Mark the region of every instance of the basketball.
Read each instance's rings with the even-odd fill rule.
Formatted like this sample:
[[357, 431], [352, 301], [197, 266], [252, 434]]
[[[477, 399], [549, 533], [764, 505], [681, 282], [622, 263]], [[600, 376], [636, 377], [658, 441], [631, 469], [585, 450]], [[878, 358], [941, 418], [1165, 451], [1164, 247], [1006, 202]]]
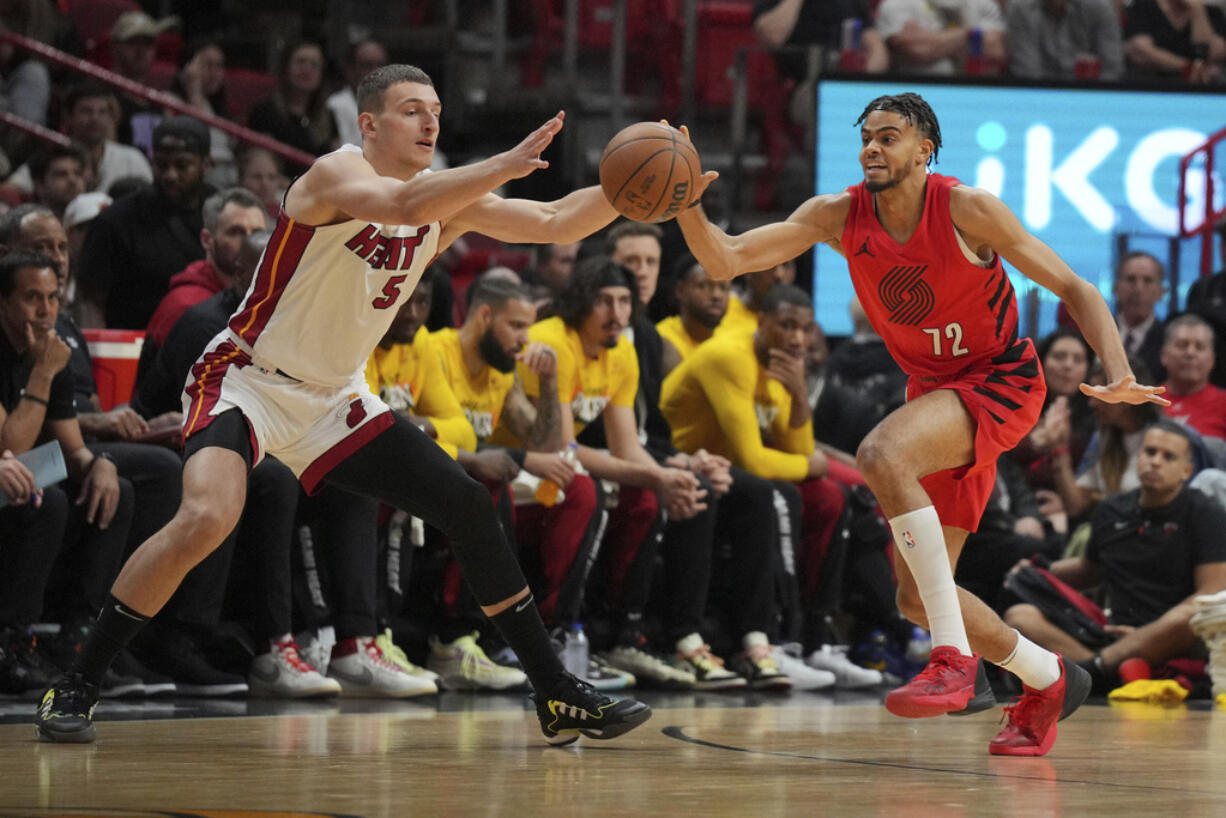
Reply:
[[673, 218], [691, 202], [692, 192], [701, 174], [701, 165], [698, 153], [686, 135], [671, 126], [656, 122], [640, 122], [622, 129], [607, 144], [599, 163], [599, 178], [603, 193], [616, 210], [631, 220], [656, 223]]

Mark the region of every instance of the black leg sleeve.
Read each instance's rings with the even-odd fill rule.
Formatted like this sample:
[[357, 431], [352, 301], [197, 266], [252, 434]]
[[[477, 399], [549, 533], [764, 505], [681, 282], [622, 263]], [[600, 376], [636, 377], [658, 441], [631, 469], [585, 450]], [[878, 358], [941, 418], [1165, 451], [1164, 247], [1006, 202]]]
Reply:
[[488, 491], [473, 479], [432, 440], [407, 420], [397, 416], [394, 424], [333, 469], [325, 479], [330, 485], [401, 508], [437, 528], [446, 536], [473, 594], [482, 606], [495, 604], [515, 595], [526, 586], [526, 581], [502, 530]]

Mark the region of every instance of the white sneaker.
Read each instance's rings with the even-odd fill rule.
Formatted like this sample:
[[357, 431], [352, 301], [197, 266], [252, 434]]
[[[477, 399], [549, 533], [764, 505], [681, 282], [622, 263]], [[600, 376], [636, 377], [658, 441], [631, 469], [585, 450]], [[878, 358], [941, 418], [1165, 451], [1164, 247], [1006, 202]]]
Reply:
[[676, 690], [693, 690], [696, 681], [695, 674], [689, 670], [674, 666], [662, 658], [647, 652], [644, 643], [636, 645], [620, 645], [605, 653], [600, 657], [613, 668], [631, 673], [640, 687], [651, 687]]
[[326, 675], [340, 681], [342, 696], [402, 698], [437, 693], [438, 687], [432, 680], [408, 674], [385, 657], [372, 636], [341, 640], [334, 648]]
[[254, 658], [247, 677], [249, 694], [258, 697], [291, 698], [326, 697], [340, 695], [341, 685], [334, 679], [326, 678], [300, 656], [292, 636], [287, 634], [279, 640], [270, 643], [270, 651]]
[[854, 689], [874, 686], [882, 684], [884, 680], [883, 674], [877, 670], [862, 667], [853, 663], [847, 656], [848, 647], [841, 645], [823, 645], [818, 649], [811, 653], [805, 662], [809, 667], [832, 672], [836, 678], [835, 685], [843, 689]]
[[794, 690], [819, 690], [834, 686], [837, 680], [836, 676], [832, 671], [809, 666], [802, 659], [802, 646], [796, 642], [790, 644], [773, 646], [771, 655], [780, 671], [792, 679]]
[[327, 626], [318, 631], [312, 630], [303, 631], [297, 634], [294, 639], [300, 658], [316, 669], [320, 674], [326, 674], [331, 655], [331, 650], [335, 643], [335, 632], [331, 626]]
[[375, 643], [382, 652], [386, 659], [399, 667], [406, 673], [410, 675], [428, 679], [437, 684], [439, 676], [431, 670], [418, 666], [408, 660], [407, 656], [401, 648], [394, 643], [391, 628], [386, 628], [382, 633], [375, 637]]
[[485, 653], [476, 640], [477, 633], [460, 637], [452, 643], [442, 643], [435, 637], [430, 638], [430, 654], [427, 660], [428, 668], [438, 674], [441, 686], [450, 690], [510, 690], [524, 687], [528, 681], [526, 674], [521, 670], [496, 664]]

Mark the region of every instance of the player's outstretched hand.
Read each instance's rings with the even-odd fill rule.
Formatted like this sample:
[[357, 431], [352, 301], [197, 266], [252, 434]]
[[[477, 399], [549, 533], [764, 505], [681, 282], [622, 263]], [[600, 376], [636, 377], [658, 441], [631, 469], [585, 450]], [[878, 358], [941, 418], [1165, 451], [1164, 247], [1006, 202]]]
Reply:
[[[701, 175], [696, 181], [690, 199], [690, 204], [697, 203], [701, 198], [705, 191], [719, 176], [718, 172], [708, 170]], [[691, 139], [688, 126], [683, 124], [677, 128], [687, 139]], [[662, 124], [671, 126], [667, 119], [661, 119]]]
[[549, 167], [549, 163], [540, 158], [541, 154], [551, 143], [554, 137], [562, 128], [565, 114], [562, 110], [530, 134], [514, 148], [504, 153], [503, 157], [507, 162], [513, 178], [521, 178], [536, 170]]
[[1092, 386], [1083, 382], [1078, 386], [1083, 394], [1110, 403], [1124, 403], [1131, 404], [1154, 403], [1164, 406], [1170, 406], [1170, 401], [1160, 396], [1167, 390], [1161, 386], [1155, 387], [1138, 384], [1134, 376], [1129, 375], [1113, 383], [1103, 386]]

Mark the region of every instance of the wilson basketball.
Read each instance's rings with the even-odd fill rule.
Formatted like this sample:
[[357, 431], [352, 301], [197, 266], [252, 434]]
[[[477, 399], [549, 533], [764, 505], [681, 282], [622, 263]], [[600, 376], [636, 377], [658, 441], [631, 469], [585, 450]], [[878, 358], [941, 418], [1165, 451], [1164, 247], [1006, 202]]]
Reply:
[[600, 160], [599, 177], [603, 192], [615, 209], [631, 220], [656, 223], [671, 219], [691, 203], [692, 192], [701, 174], [700, 158], [692, 143], [681, 131], [658, 122], [640, 122], [624, 128], [609, 141]]

